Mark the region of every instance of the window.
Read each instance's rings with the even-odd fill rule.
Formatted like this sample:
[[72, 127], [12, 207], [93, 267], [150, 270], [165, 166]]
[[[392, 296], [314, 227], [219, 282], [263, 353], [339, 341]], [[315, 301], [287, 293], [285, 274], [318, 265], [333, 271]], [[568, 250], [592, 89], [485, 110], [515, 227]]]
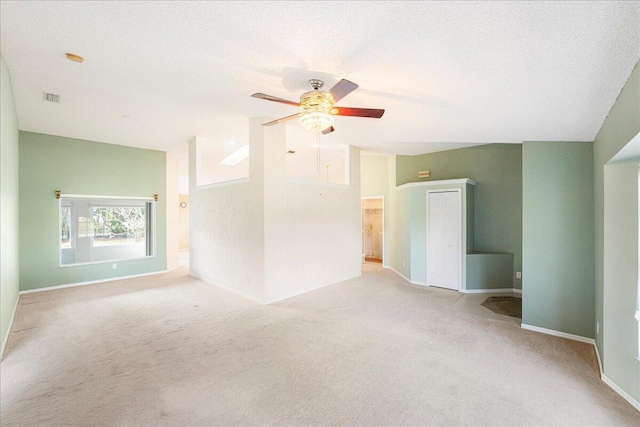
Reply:
[[153, 245], [154, 203], [152, 199], [136, 198], [112, 198], [73, 196], [63, 196], [60, 200], [60, 264], [64, 266], [80, 264], [116, 261], [149, 257], [154, 255]]

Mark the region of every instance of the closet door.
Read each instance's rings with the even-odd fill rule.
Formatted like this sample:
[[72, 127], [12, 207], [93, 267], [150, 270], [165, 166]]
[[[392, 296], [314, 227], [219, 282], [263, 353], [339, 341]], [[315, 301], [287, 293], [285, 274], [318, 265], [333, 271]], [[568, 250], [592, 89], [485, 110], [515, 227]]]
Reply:
[[461, 209], [461, 192], [456, 190], [450, 191], [444, 190], [440, 191], [427, 191], [427, 285], [459, 290], [461, 281], [461, 259], [462, 255], [461, 232]]

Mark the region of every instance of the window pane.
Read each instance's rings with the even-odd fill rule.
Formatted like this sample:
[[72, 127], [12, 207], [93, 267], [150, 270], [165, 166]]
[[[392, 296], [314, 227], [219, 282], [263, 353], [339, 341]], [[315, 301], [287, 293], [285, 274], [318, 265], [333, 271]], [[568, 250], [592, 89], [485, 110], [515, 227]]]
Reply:
[[63, 206], [61, 209], [61, 248], [71, 248], [70, 231], [71, 208], [67, 206], [67, 207]]
[[143, 207], [93, 207], [92, 212], [94, 227], [94, 232], [93, 247], [98, 246], [124, 244], [130, 244], [144, 242], [146, 237], [146, 209]]
[[61, 265], [67, 265], [136, 259], [152, 256], [154, 249], [152, 230], [154, 207], [154, 202], [143, 199], [92, 198], [85, 198], [79, 197], [61, 198], [60, 217], [60, 253]]

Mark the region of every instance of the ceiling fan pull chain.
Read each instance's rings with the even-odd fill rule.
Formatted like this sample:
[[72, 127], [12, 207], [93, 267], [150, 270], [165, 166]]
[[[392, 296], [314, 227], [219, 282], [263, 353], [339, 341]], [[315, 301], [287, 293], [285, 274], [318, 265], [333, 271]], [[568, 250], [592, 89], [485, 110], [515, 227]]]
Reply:
[[318, 133], [316, 134], [317, 140], [317, 171], [318, 175], [321, 175], [320, 156], [320, 133]]

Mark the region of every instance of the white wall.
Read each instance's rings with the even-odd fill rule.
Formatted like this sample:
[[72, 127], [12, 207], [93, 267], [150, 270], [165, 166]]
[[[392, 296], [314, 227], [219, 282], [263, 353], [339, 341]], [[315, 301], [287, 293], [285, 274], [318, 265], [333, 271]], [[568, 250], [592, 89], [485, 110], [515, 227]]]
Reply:
[[[360, 195], [359, 152], [358, 148], [350, 148], [350, 186], [288, 181], [286, 177], [286, 135], [284, 126], [264, 127], [260, 125], [269, 119], [251, 119], [249, 125], [250, 161], [250, 175], [249, 180], [203, 187], [192, 186], [190, 192], [190, 264], [191, 274], [259, 301], [269, 303], [356, 276], [360, 274]], [[190, 143], [190, 175], [195, 178], [197, 161], [196, 156], [196, 139]]]
[[260, 302], [264, 301], [264, 201], [263, 156], [264, 137], [261, 122], [252, 121], [249, 129], [250, 153], [250, 178], [245, 181], [230, 183], [222, 183], [199, 187], [195, 186], [197, 171], [197, 137], [190, 142], [190, 229], [189, 233], [190, 251], [190, 274], [205, 281], [223, 286], [237, 293]]
[[235, 165], [224, 165], [219, 163], [244, 145], [247, 138], [246, 134], [241, 137], [230, 141], [204, 137], [197, 137], [197, 170], [196, 185], [201, 186], [249, 177], [249, 169], [250, 167], [248, 158]]
[[1, 197], [0, 208], [0, 331], [0, 343], [2, 352], [9, 334], [14, 312], [19, 295], [18, 244], [18, 144], [19, 139], [17, 118], [15, 109], [9, 72], [3, 59], [0, 56], [0, 87], [0, 193]]
[[349, 186], [318, 183], [293, 182], [286, 180], [286, 148], [285, 127], [279, 127], [265, 144], [266, 148], [265, 187], [265, 258], [266, 302], [272, 302], [360, 275], [361, 256], [360, 169], [359, 148], [349, 147]]
[[398, 225], [399, 221], [399, 214], [397, 209], [398, 199], [398, 193], [395, 189], [396, 179], [396, 155], [387, 157], [387, 171], [388, 197], [385, 198], [385, 242], [384, 265], [399, 271], [398, 266], [401, 262], [401, 257], [399, 253]]
[[179, 203], [186, 203], [186, 207], [179, 207], [179, 250], [189, 249], [189, 218], [190, 202], [188, 194], [179, 194]]
[[292, 150], [296, 153], [286, 155], [286, 174], [288, 179], [321, 182], [330, 182], [336, 184], [348, 184], [348, 178], [347, 174], [348, 168], [346, 161], [349, 149], [347, 145], [339, 144], [334, 140], [335, 134], [320, 135], [320, 173], [318, 173], [318, 139], [316, 135], [300, 126], [295, 120], [283, 126], [286, 130], [286, 151]]
[[179, 235], [180, 231], [179, 212], [179, 192], [178, 187], [179, 163], [177, 159], [169, 154], [166, 154], [166, 161], [166, 219], [167, 223], [166, 230], [166, 247], [167, 269], [170, 270], [179, 266]]

